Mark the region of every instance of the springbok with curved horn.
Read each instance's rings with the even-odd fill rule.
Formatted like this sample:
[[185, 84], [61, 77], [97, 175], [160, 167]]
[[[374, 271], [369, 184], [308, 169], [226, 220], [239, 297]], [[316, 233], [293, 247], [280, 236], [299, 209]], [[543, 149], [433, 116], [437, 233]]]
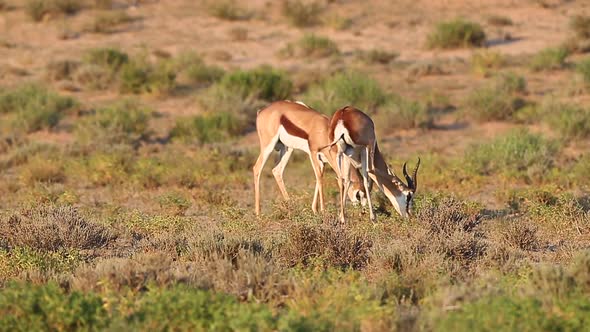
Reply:
[[343, 175], [339, 178], [340, 200], [340, 222], [345, 223], [345, 199], [343, 193], [348, 191], [351, 181], [348, 175], [351, 166], [360, 171], [369, 208], [371, 221], [375, 220], [370, 194], [371, 182], [374, 181], [389, 200], [399, 214], [403, 217], [409, 217], [412, 213], [412, 200], [417, 188], [417, 175], [420, 164], [419, 158], [412, 177], [408, 175], [405, 162], [402, 170], [408, 184], [403, 183], [389, 168], [379, 150], [376, 139], [373, 121], [369, 116], [354, 107], [347, 106], [335, 112], [330, 121], [329, 130], [329, 136], [331, 143], [325, 148], [336, 146], [338, 150], [336, 159], [339, 170], [338, 174]]
[[[336, 148], [325, 151], [319, 149], [329, 143], [328, 132], [329, 118], [300, 102], [284, 101], [276, 101], [258, 112], [256, 120], [256, 126], [260, 144], [260, 154], [253, 168], [255, 195], [255, 209], [256, 215], [260, 215], [260, 174], [271, 153], [276, 149], [279, 153], [279, 158], [272, 172], [283, 198], [288, 201], [289, 197], [284, 184], [283, 177], [284, 170], [294, 149], [302, 150], [309, 155], [316, 179], [316, 183], [312, 205], [313, 213], [317, 212], [319, 202], [320, 211], [324, 210], [323, 189], [322, 180], [325, 162], [329, 163], [340, 179], [340, 174], [335, 162], [337, 153]], [[364, 203], [366, 195], [360, 184], [360, 177], [356, 171], [349, 175], [355, 180], [353, 185], [347, 193], [351, 201]]]

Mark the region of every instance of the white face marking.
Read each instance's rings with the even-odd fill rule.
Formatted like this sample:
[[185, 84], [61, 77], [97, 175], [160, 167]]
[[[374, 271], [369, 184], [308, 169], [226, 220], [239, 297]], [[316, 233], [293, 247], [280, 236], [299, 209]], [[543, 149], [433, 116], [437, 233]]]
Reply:
[[287, 132], [283, 126], [280, 126], [278, 132], [278, 136], [281, 142], [286, 146], [306, 152], [308, 154], [310, 154], [309, 145], [307, 140], [296, 136], [291, 135]]
[[408, 217], [408, 215], [406, 209], [407, 195], [407, 191], [402, 192], [402, 194], [398, 196], [393, 195], [393, 193], [389, 190], [388, 190], [386, 186], [383, 186], [383, 192], [392, 204], [398, 213], [404, 218]]
[[301, 101], [295, 101], [295, 103], [299, 104], [308, 108], [310, 108], [310, 107]]

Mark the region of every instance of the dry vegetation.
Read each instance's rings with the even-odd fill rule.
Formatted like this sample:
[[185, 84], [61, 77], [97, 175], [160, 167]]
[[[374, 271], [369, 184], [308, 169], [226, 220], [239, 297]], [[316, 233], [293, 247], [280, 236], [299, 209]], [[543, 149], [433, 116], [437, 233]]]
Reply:
[[[590, 7], [583, 1], [449, 1], [443, 5], [429, 1], [397, 2], [372, 0], [365, 4], [352, 1], [244, 1], [3, 0], [0, 71], [0, 331], [68, 330], [413, 331], [582, 331], [590, 326], [590, 73]], [[349, 207], [350, 222], [343, 228], [336, 224], [338, 193], [332, 171], [327, 170], [327, 212], [315, 216], [309, 209], [314, 181], [306, 156], [295, 152], [285, 175], [292, 201], [282, 202], [270, 171], [263, 172], [263, 217], [254, 217], [250, 170], [259, 152], [254, 126], [256, 111], [273, 100], [300, 99], [326, 115], [349, 103], [365, 111], [374, 118], [381, 150], [397, 172], [405, 160], [423, 158], [414, 219], [401, 220], [381, 193], [374, 192], [378, 222], [370, 225], [361, 207]], [[72, 38], [62, 39], [65, 28]]]

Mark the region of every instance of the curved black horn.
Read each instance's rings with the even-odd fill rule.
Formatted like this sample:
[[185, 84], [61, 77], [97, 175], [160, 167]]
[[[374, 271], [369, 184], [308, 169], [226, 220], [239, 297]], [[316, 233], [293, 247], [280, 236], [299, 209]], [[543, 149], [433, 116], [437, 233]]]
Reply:
[[407, 186], [411, 189], [415, 188], [414, 187], [414, 182], [410, 176], [408, 175], [407, 170], [407, 162], [404, 162], [403, 167], [403, 174], [407, 182]]
[[420, 164], [420, 159], [418, 156], [418, 161], [414, 170], [412, 178], [413, 180], [413, 190], [415, 191], [417, 188], [417, 175]]

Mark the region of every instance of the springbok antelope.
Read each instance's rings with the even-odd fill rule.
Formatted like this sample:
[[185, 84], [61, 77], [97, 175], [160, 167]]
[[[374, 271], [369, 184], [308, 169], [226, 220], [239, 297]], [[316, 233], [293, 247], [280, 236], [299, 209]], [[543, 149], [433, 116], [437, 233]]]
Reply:
[[[335, 162], [337, 151], [334, 147], [324, 152], [319, 149], [329, 143], [328, 132], [329, 118], [300, 102], [284, 101], [276, 101], [258, 112], [256, 120], [256, 126], [260, 144], [260, 154], [253, 168], [255, 195], [255, 209], [256, 215], [260, 215], [260, 174], [271, 153], [276, 149], [279, 153], [279, 158], [272, 172], [283, 198], [288, 201], [289, 197], [284, 184], [283, 177], [284, 170], [294, 149], [302, 150], [309, 155], [316, 179], [316, 183], [312, 205], [312, 209], [315, 214], [319, 205], [320, 211], [324, 209], [322, 178], [324, 169], [324, 163], [328, 162], [340, 179], [340, 174]], [[366, 194], [360, 185], [360, 177], [356, 171], [348, 175], [354, 179], [353, 187], [349, 188], [348, 195], [352, 202], [360, 201], [364, 203]]]
[[419, 158], [412, 177], [408, 175], [405, 162], [402, 170], [408, 184], [403, 183], [387, 165], [379, 150], [376, 140], [373, 121], [369, 116], [354, 107], [347, 106], [335, 112], [330, 121], [329, 128], [329, 138], [331, 142], [326, 148], [336, 145], [337, 149], [337, 163], [340, 176], [339, 180], [340, 200], [340, 222], [345, 223], [345, 206], [346, 200], [343, 194], [349, 189], [351, 181], [348, 175], [351, 166], [360, 171], [369, 208], [371, 221], [375, 220], [370, 193], [371, 181], [375, 182], [392, 204], [398, 213], [403, 217], [411, 217], [412, 209], [412, 200], [417, 188], [417, 175], [420, 164]]

